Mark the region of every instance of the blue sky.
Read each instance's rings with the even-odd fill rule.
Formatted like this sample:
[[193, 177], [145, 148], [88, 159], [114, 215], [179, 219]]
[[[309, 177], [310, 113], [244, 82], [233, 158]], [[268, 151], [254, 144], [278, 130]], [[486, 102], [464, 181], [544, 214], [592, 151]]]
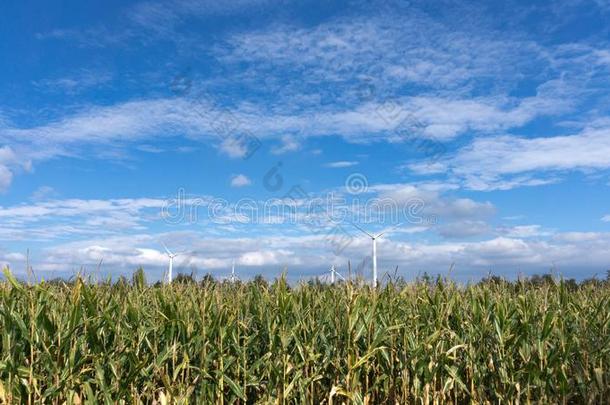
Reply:
[[[579, 279], [604, 274], [610, 266], [610, 4], [605, 0], [573, 0], [553, 3], [440, 1], [360, 0], [335, 2], [252, 0], [224, 2], [176, 0], [172, 1], [29, 1], [5, 3], [0, 18], [0, 261], [24, 275], [27, 256], [38, 277], [69, 276], [82, 269], [100, 276], [126, 274], [143, 265], [152, 280], [161, 277], [168, 263], [161, 243], [183, 253], [176, 260], [177, 271], [226, 277], [233, 261], [244, 279], [260, 273], [273, 278], [286, 268], [292, 280], [322, 274], [333, 264], [346, 273], [348, 260], [364, 277], [370, 277], [370, 242], [352, 223], [374, 233], [388, 231], [378, 243], [380, 271], [395, 272], [411, 279], [424, 272], [446, 274], [465, 282], [492, 273], [509, 277], [551, 271]], [[333, 201], [321, 209], [311, 201]]]

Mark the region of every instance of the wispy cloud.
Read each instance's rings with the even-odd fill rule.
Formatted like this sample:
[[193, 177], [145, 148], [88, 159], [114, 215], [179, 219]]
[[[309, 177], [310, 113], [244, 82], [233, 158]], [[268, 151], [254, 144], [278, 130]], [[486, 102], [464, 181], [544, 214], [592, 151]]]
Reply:
[[357, 161], [338, 161], [334, 162], [330, 162], [325, 164], [324, 167], [331, 168], [347, 168], [355, 166], [359, 164], [359, 162]]
[[299, 141], [293, 136], [288, 135], [284, 135], [280, 137], [281, 143], [279, 146], [275, 146], [271, 148], [271, 153], [278, 155], [285, 154], [285, 153], [294, 152], [300, 149], [301, 145]]
[[[605, 170], [610, 168], [610, 125], [588, 127], [574, 135], [547, 137], [527, 138], [506, 135], [486, 138], [477, 138], [469, 145], [460, 150], [452, 157], [443, 162], [446, 171], [462, 180], [466, 187], [475, 190], [509, 189], [522, 186], [546, 184], [559, 181], [557, 176], [566, 171], [576, 171]], [[418, 165], [413, 165], [412, 169], [418, 172]]]
[[[36, 126], [11, 125], [7, 120], [0, 128], [0, 141], [9, 146], [23, 159], [35, 162], [62, 156], [78, 156], [83, 145], [99, 144], [101, 148], [124, 148], [137, 141], [152, 144], [161, 137], [181, 136], [215, 147], [230, 157], [244, 156], [241, 145], [219, 139], [214, 129], [214, 120], [222, 119], [222, 111], [228, 111], [242, 129], [259, 137], [274, 140], [270, 152], [280, 154], [300, 150], [309, 138], [333, 135], [352, 143], [406, 142], [395, 130], [404, 122], [414, 128], [412, 136], [450, 142], [461, 136], [481, 138], [473, 144], [472, 156], [478, 147], [503, 146], [521, 141], [509, 139], [510, 134], [542, 118], [559, 118], [563, 121], [583, 119], [578, 108], [583, 101], [607, 95], [609, 72], [607, 47], [578, 44], [543, 45], [523, 35], [497, 30], [483, 24], [458, 27], [419, 11], [415, 4], [410, 11], [402, 10], [400, 15], [387, 14], [348, 18], [341, 17], [308, 26], [286, 22], [273, 22], [259, 29], [238, 29], [226, 31], [213, 45], [199, 45], [223, 67], [221, 75], [212, 74], [193, 86], [226, 91], [245, 89], [240, 101], [188, 98], [144, 98], [88, 107], [76, 113], [70, 112]], [[191, 19], [230, 14], [275, 4], [272, 0], [245, 0], [228, 5], [213, 4], [206, 0], [182, 0], [169, 2], [145, 1], [130, 7], [125, 14], [131, 22], [130, 28], [121, 34], [124, 42], [142, 30], [157, 30], [161, 38], [180, 37], [180, 28]], [[77, 90], [105, 79], [104, 75], [87, 74], [80, 77], [49, 79], [41, 84]], [[525, 175], [492, 186], [498, 188], [543, 184], [556, 180]], [[0, 162], [0, 187], [6, 189], [16, 173], [15, 167]], [[441, 173], [442, 166], [412, 162], [411, 168], [421, 173]], [[55, 30], [39, 38], [71, 38], [79, 33], [70, 30]], [[469, 178], [469, 188], [486, 188], [489, 180]], [[519, 90], [525, 77], [535, 85], [522, 95]], [[412, 96], [403, 89], [410, 86], [417, 88], [417, 96]], [[464, 149], [455, 160], [470, 158]]]
[[46, 91], [55, 92], [61, 92], [69, 94], [76, 94], [88, 89], [100, 87], [106, 85], [112, 81], [113, 77], [109, 72], [84, 69], [72, 75], [56, 78], [50, 78], [34, 81], [33, 84], [37, 87]]
[[40, 186], [33, 192], [31, 196], [31, 200], [36, 201], [47, 200], [53, 197], [57, 197], [58, 193], [57, 192], [53, 187], [47, 186]]
[[85, 200], [79, 199], [57, 200], [47, 199], [30, 204], [22, 204], [9, 207], [0, 207], [0, 240], [53, 240], [57, 238], [74, 237], [81, 235], [112, 234], [118, 232], [122, 232], [145, 229], [145, 223], [162, 220], [162, 209], [167, 203], [165, 199], [141, 199]]
[[[215, 128], [227, 117], [208, 100], [192, 100], [181, 98], [130, 101], [110, 106], [95, 106], [37, 127], [26, 128], [8, 127], [0, 128], [0, 140], [9, 146], [3, 148], [4, 152], [0, 162], [4, 167], [4, 186], [10, 184], [9, 171], [15, 159], [8, 156], [19, 155], [21, 161], [40, 161], [62, 156], [77, 156], [83, 146], [92, 145], [111, 146], [128, 146], [137, 141], [151, 141], [162, 137], [183, 136], [196, 141], [214, 145], [232, 157], [243, 156], [242, 146], [220, 136]], [[394, 116], [386, 116], [379, 111], [385, 111], [383, 105], [367, 103], [354, 110], [315, 113], [316, 119], [311, 122], [310, 115], [278, 116], [259, 106], [239, 106], [231, 112], [231, 118], [239, 122], [239, 131], [246, 131], [262, 138], [279, 138], [284, 144], [274, 152], [294, 151], [299, 147], [297, 142], [285, 133], [297, 132], [306, 137], [325, 136], [335, 133], [350, 142], [400, 141], [392, 130], [400, 123]], [[428, 125], [425, 131], [437, 136], [452, 137], [470, 128], [480, 130], [497, 130], [505, 128], [510, 123], [519, 125], [532, 118], [533, 108], [525, 108], [504, 112], [481, 101], [455, 101], [415, 98], [400, 108], [411, 109]], [[407, 110], [399, 110], [401, 115], [408, 114]], [[454, 111], [445, 115], [444, 111]]]

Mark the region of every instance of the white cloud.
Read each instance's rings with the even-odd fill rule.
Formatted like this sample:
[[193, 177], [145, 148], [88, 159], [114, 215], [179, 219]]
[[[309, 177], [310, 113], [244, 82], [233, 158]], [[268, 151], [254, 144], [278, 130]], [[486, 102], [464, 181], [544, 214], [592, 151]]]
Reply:
[[465, 186], [474, 190], [510, 189], [515, 187], [543, 185], [559, 181], [557, 176], [564, 171], [576, 171], [603, 170], [610, 168], [610, 125], [600, 127], [589, 127], [575, 135], [529, 138], [517, 137], [508, 135], [476, 139], [468, 146], [460, 150], [453, 156], [443, 161], [447, 171], [462, 180]]
[[518, 225], [520, 226], [506, 227], [501, 227], [498, 231], [504, 236], [511, 238], [527, 238], [545, 236], [549, 236], [553, 234], [549, 231], [544, 230], [540, 225]]
[[49, 186], [39, 186], [32, 194], [31, 199], [35, 201], [45, 200], [54, 197], [58, 194], [54, 188]]
[[355, 161], [338, 161], [334, 162], [331, 162], [324, 165], [325, 167], [330, 168], [346, 168], [355, 166], [359, 164], [359, 162]]
[[168, 207], [169, 202], [162, 199], [142, 199], [88, 200], [77, 199], [36, 201], [31, 204], [22, 204], [9, 207], [0, 207], [0, 240], [22, 240], [35, 241], [39, 240], [50, 241], [68, 237], [72, 238], [83, 235], [91, 235], [112, 234], [144, 229], [146, 224], [155, 221], [161, 221], [163, 207]]
[[[286, 234], [231, 238], [206, 236], [195, 232], [176, 232], [156, 235], [139, 234], [86, 240], [58, 245], [45, 249], [43, 256], [32, 258], [33, 269], [57, 274], [61, 271], [68, 272], [72, 268], [95, 269], [100, 262], [104, 263], [103, 274], [128, 273], [143, 265], [150, 278], [160, 278], [167, 265], [167, 258], [160, 247], [160, 240], [170, 240], [172, 249], [186, 251], [175, 262], [176, 272], [194, 272], [200, 276], [209, 272], [219, 278], [229, 274], [231, 263], [235, 258], [239, 275], [245, 279], [262, 272], [269, 278], [276, 276], [287, 267], [289, 278], [293, 280], [325, 273], [333, 263], [345, 274], [348, 259], [352, 264], [352, 271], [358, 273], [358, 264], [367, 256], [370, 249], [370, 239], [357, 235], [340, 255], [336, 257], [325, 235], [291, 236]], [[398, 266], [399, 274], [411, 279], [425, 271], [434, 274], [447, 272], [452, 263], [456, 265], [451, 276], [461, 281], [480, 278], [489, 272], [514, 278], [520, 273], [526, 274], [547, 272], [553, 267], [567, 277], [585, 278], [606, 271], [610, 258], [607, 247], [610, 242], [610, 233], [558, 233], [547, 239], [534, 238], [500, 237], [468, 242], [411, 242], [392, 238], [403, 234], [397, 232], [380, 239], [378, 244], [379, 266], [381, 273], [392, 272]], [[19, 271], [23, 256], [0, 256]], [[361, 270], [363, 276], [370, 277], [370, 260]]]
[[12, 253], [10, 252], [6, 253], [0, 252], [0, 269], [5, 269], [3, 268], [8, 267], [14, 272], [21, 268], [25, 268], [26, 256], [21, 253]]
[[[516, 70], [518, 66], [497, 62], [512, 59], [538, 58], [534, 44], [505, 38], [500, 40], [465, 26], [458, 30], [440, 23], [424, 13], [411, 12], [403, 15], [388, 15], [377, 17], [336, 19], [319, 25], [306, 28], [286, 25], [278, 25], [256, 32], [238, 33], [228, 40], [229, 50], [220, 46], [218, 52], [225, 62], [247, 61], [254, 71], [277, 67], [294, 70], [299, 80], [315, 84], [341, 81], [359, 76], [376, 77], [374, 83], [376, 90], [398, 80], [402, 82], [413, 82], [438, 88], [454, 88], [482, 75], [508, 75]], [[306, 70], [305, 76], [297, 74]]]
[[6, 166], [0, 165], [0, 192], [4, 191], [9, 188], [12, 182], [13, 176], [13, 174]]
[[445, 224], [441, 224], [438, 229], [439, 234], [444, 237], [453, 239], [485, 235], [490, 233], [491, 229], [490, 225], [484, 221], [476, 220], [459, 220]]
[[231, 180], [231, 186], [234, 187], [242, 187], [247, 186], [252, 184], [251, 180], [245, 175], [241, 174], [240, 174], [233, 176]]
[[286, 135], [280, 136], [281, 145], [275, 146], [271, 149], [271, 153], [278, 155], [296, 151], [301, 148], [301, 144], [292, 136]]
[[604, 222], [610, 222], [610, 215], [606, 215], [602, 217], [601, 220]]
[[561, 242], [592, 242], [601, 239], [608, 236], [606, 234], [595, 232], [563, 232], [565, 233], [558, 234], [554, 236], [554, 239]]
[[182, 23], [186, 23], [192, 18], [203, 17], [207, 16], [230, 15], [238, 13], [242, 13], [253, 7], [260, 7], [277, 3], [276, 1], [270, 0], [236, 0], [226, 3], [207, 0], [179, 0], [177, 1], [144, 1], [137, 3], [129, 9], [128, 14], [131, 20], [137, 24], [152, 31], [162, 34], [167, 38], [167, 34], [173, 34], [175, 27]]
[[[11, 146], [0, 147], [0, 192], [6, 191], [10, 186], [13, 179], [15, 170], [19, 170], [20, 169], [28, 171], [31, 169], [30, 162], [25, 159], [25, 156], [22, 160]], [[0, 132], [2, 129], [0, 125]]]
[[[263, 245], [260, 238], [212, 238], [196, 233], [175, 233], [159, 235], [137, 234], [128, 236], [115, 236], [102, 239], [92, 239], [66, 243], [45, 249], [45, 260], [34, 260], [33, 265], [34, 269], [54, 273], [67, 270], [71, 266], [91, 270], [101, 262], [114, 274], [128, 273], [143, 265], [149, 275], [158, 279], [166, 268], [168, 260], [160, 245], [163, 239], [171, 249], [184, 252], [176, 258], [174, 263], [175, 271], [188, 273], [192, 271], [200, 275], [210, 272], [218, 277], [228, 272], [234, 259], [240, 277], [244, 274], [249, 277], [265, 268], [269, 270], [269, 266], [274, 266], [278, 273], [285, 266], [300, 266], [304, 264], [300, 256], [292, 249], [302, 245], [320, 247], [321, 238], [267, 237]], [[316, 259], [311, 262], [322, 264]]]
[[114, 211], [135, 212], [142, 209], [149, 208], [162, 208], [167, 200], [143, 198], [141, 199], [127, 199], [93, 200], [72, 199], [64, 200], [54, 200], [36, 203], [32, 205], [19, 205], [8, 208], [4, 208], [0, 207], [0, 218], [31, 220], [42, 217], [52, 216], [69, 216], [90, 215], [101, 212], [110, 212]]
[[[236, 83], [247, 88], [251, 96], [230, 108], [223, 118], [235, 118], [238, 127], [259, 137], [280, 139], [282, 145], [271, 149], [276, 153], [291, 152], [301, 147], [295, 139], [336, 134], [351, 142], [405, 141], [392, 132], [403, 117], [415, 121], [420, 136], [449, 140], [461, 135], [495, 135], [524, 125], [540, 117], [572, 112], [584, 96], [603, 91], [607, 75], [607, 49], [578, 44], [543, 46], [523, 36], [492, 30], [484, 24], [456, 26], [453, 22], [433, 17], [414, 8], [410, 12], [334, 19], [310, 26], [271, 23], [261, 30], [235, 30], [207, 49], [225, 68], [222, 77], [210, 77], [206, 83], [218, 88]], [[181, 98], [134, 100], [109, 106], [94, 106], [75, 115], [62, 117], [33, 128], [8, 128], [0, 133], [0, 139], [20, 147], [20, 151], [35, 160], [77, 153], [75, 143], [123, 144], [139, 139], [182, 135], [216, 146], [230, 157], [244, 157], [244, 146], [226, 140], [210, 125], [220, 112], [212, 108], [214, 99], [197, 97], [196, 101]], [[183, 0], [171, 3], [146, 1], [129, 8], [127, 14], [136, 26], [156, 30], [166, 38], [177, 36], [176, 26], [190, 24], [191, 18], [235, 12], [254, 6], [270, 6], [276, 3], [269, 0], [244, 0], [224, 6], [197, 0]], [[525, 74], [540, 84], [533, 95], [526, 97], [509, 96], [514, 88], [521, 85]], [[416, 96], [408, 97], [398, 90], [413, 83], [424, 88]], [[390, 100], [398, 105], [399, 114], [388, 114], [381, 100]], [[528, 178], [516, 179], [516, 184], [540, 184]], [[58, 30], [50, 36], [63, 37], [71, 34], [66, 30]], [[515, 182], [508, 182], [502, 186], [509, 189]], [[440, 168], [436, 163], [433, 168], [437, 174]]]
[[438, 216], [440, 221], [447, 222], [463, 219], [471, 220], [484, 218], [488, 218], [495, 214], [495, 208], [493, 204], [489, 202], [479, 202], [466, 198], [450, 198], [442, 195], [440, 191], [444, 188], [452, 189], [450, 185], [442, 185], [432, 183], [428, 184], [385, 184], [369, 186], [369, 190], [377, 192], [380, 199], [390, 199], [398, 204], [404, 204], [415, 199], [422, 200], [424, 212]]
[[62, 92], [70, 94], [75, 94], [91, 88], [98, 88], [109, 83], [114, 78], [109, 72], [101, 71], [95, 71], [83, 69], [75, 73], [71, 76], [67, 76], [58, 78], [52, 78], [35, 81], [33, 85], [39, 88], [54, 92]]
[[[315, 119], [310, 120], [310, 115], [277, 116], [259, 107], [243, 105], [231, 112], [216, 109], [211, 100], [191, 100], [178, 98], [131, 101], [111, 106], [96, 106], [38, 127], [24, 128], [9, 127], [0, 129], [0, 140], [10, 145], [0, 149], [0, 162], [4, 167], [4, 184], [8, 184], [10, 166], [2, 162], [8, 160], [15, 166], [17, 160], [12, 156], [18, 154], [21, 162], [42, 161], [63, 156], [80, 156], [85, 146], [90, 145], [106, 148], [128, 147], [135, 143], [161, 137], [184, 136], [195, 141], [211, 143], [231, 157], [242, 157], [249, 152], [248, 144], [235, 135], [249, 133], [261, 138], [279, 137], [284, 145], [275, 149], [276, 153], [296, 150], [300, 145], [286, 133], [303, 131], [309, 137], [336, 134], [351, 142], [372, 142], [376, 140], [400, 141], [392, 131], [397, 124], [394, 116], [387, 115], [386, 107], [373, 103], [364, 104], [353, 110], [315, 113]], [[476, 109], [470, 114], [458, 114], [460, 101], [437, 100], [417, 98], [401, 107], [400, 114], [411, 114], [411, 110], [417, 112], [427, 126], [425, 131], [445, 137], [452, 137], [469, 128], [489, 129], [505, 127], [503, 115], [508, 114], [505, 123], [513, 122], [512, 112], [498, 112], [498, 119], [490, 116], [472, 121], [477, 115]], [[484, 106], [486, 101], [463, 101], [465, 110], [475, 105]], [[454, 109], [453, 115], [438, 114], [446, 108]], [[429, 106], [438, 103], [434, 110]], [[447, 126], [443, 121], [450, 122]]]

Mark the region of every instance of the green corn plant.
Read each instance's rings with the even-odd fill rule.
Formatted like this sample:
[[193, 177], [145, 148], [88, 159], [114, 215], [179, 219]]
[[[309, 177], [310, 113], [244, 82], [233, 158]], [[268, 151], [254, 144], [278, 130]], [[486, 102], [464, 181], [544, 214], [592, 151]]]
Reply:
[[330, 285], [315, 283], [289, 285], [283, 275], [273, 283], [211, 282], [149, 286], [141, 270], [129, 281], [94, 283], [80, 277], [69, 283], [22, 284], [6, 268], [0, 286], [0, 403], [28, 403], [73, 404], [91, 403], [340, 404], [368, 404], [607, 403], [610, 393], [610, 284], [600, 284], [572, 288], [562, 281], [537, 287], [521, 283], [458, 285], [444, 280], [409, 283], [394, 280], [377, 289], [348, 281]]

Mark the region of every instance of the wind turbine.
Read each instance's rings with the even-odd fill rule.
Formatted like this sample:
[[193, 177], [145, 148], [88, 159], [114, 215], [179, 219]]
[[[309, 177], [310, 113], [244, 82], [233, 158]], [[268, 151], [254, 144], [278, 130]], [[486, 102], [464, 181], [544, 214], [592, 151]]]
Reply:
[[[345, 279], [340, 273], [336, 271], [336, 269], [334, 265], [332, 265], [329, 271], [330, 275], [330, 280], [331, 284], [335, 284], [338, 276], [340, 279], [345, 281]], [[329, 273], [325, 272], [321, 274], [321, 275], [323, 279], [328, 280], [328, 274]]]
[[170, 284], [172, 283], [173, 260], [179, 254], [175, 254], [170, 251], [164, 243], [162, 243], [163, 246], [169, 258], [168, 278], [167, 283]]
[[237, 279], [238, 281], [238, 277], [235, 274], [235, 261], [233, 258], [232, 264], [232, 268], [230, 280], [233, 284]]
[[332, 265], [330, 270], [331, 276], [331, 283], [334, 284], [336, 279], [336, 276], [340, 276], [338, 277], [345, 281], [345, 279], [340, 273], [336, 271], [336, 269], [334, 265]]
[[372, 247], [373, 281], [373, 285], [375, 288], [378, 286], [377, 261], [377, 239], [383, 235], [400, 226], [401, 224], [396, 225], [391, 228], [380, 233], [376, 235], [371, 234], [356, 224], [354, 223], [350, 223], [355, 227], [362, 232], [371, 238], [372, 242]]

